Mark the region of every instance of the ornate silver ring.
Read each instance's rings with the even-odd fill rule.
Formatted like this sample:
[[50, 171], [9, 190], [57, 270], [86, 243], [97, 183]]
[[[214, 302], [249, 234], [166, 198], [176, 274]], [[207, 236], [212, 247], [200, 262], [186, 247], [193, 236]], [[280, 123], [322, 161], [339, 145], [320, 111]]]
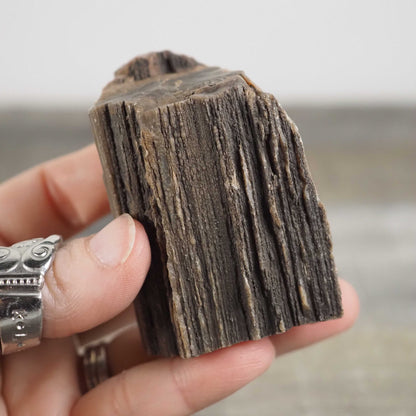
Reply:
[[3, 355], [12, 353], [36, 346], [40, 343], [42, 332], [42, 296], [41, 292], [44, 282], [44, 276], [51, 266], [57, 249], [62, 241], [61, 236], [53, 235], [46, 238], [38, 238], [17, 243], [9, 247], [0, 247], [0, 331], [1, 351]]

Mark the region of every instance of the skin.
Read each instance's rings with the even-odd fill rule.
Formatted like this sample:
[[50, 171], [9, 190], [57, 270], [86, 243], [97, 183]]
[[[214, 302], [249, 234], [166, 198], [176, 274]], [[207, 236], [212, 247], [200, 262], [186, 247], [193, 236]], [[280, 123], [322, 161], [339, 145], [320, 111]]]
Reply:
[[[181, 416], [191, 414], [231, 394], [265, 372], [276, 357], [342, 332], [353, 324], [358, 314], [358, 300], [354, 289], [344, 281], [340, 281], [345, 316], [336, 320], [293, 328], [285, 333], [256, 341], [246, 342], [189, 360], [148, 358], [141, 345], [137, 331], [127, 332], [112, 342], [108, 349], [109, 360], [114, 376], [86, 394], [81, 394], [78, 371], [78, 363], [71, 335], [93, 328], [114, 317], [130, 306], [136, 294], [143, 284], [150, 261], [149, 243], [143, 226], [126, 215], [113, 224], [112, 230], [121, 238], [122, 244], [113, 249], [111, 239], [106, 243], [110, 251], [121, 250], [123, 261], [104, 262], [94, 254], [92, 237], [70, 240], [58, 251], [53, 267], [47, 274], [43, 290], [44, 320], [43, 340], [39, 347], [1, 358], [0, 369], [1, 396], [0, 403], [0, 415], [113, 415]], [[93, 145], [79, 151], [33, 168], [0, 185], [0, 216], [8, 220], [0, 222], [0, 245], [8, 246], [17, 241], [56, 233], [68, 238], [80, 231], [109, 211], [98, 155]]]

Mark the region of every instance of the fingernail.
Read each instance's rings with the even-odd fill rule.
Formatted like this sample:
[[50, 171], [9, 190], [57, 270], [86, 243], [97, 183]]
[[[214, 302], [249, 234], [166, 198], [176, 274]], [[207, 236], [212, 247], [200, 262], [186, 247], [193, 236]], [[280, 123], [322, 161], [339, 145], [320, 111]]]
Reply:
[[134, 245], [136, 235], [136, 227], [134, 221], [131, 216], [127, 214], [123, 214], [111, 222], [89, 240], [89, 250], [102, 264], [108, 267], [115, 267], [122, 264], [126, 261], [130, 254]]

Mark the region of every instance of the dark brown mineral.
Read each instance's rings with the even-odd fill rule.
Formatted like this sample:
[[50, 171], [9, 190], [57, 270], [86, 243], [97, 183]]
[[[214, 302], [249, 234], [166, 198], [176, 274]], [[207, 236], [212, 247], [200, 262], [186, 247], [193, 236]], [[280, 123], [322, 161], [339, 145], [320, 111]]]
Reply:
[[101, 97], [89, 113], [104, 171], [104, 175], [113, 214], [129, 213], [144, 224], [152, 245], [152, 264], [144, 285], [135, 302], [142, 339], [150, 353], [167, 356], [191, 357], [242, 341], [257, 339], [288, 330], [293, 326], [340, 317], [342, 313], [340, 294], [331, 248], [331, 239], [324, 209], [318, 197], [308, 169], [300, 136], [296, 127], [273, 96], [263, 92], [241, 72], [205, 66], [190, 58], [165, 51], [137, 57], [117, 71], [115, 79], [106, 86]]

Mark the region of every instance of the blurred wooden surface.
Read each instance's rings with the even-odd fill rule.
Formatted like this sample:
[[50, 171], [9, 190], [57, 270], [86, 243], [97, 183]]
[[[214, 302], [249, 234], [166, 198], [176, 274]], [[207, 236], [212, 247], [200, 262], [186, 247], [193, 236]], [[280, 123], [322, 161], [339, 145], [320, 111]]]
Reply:
[[[343, 335], [278, 359], [267, 373], [235, 395], [199, 413], [200, 416], [246, 416], [305, 415], [312, 416], [347, 415], [410, 416], [416, 414], [416, 279], [416, 108], [347, 108], [297, 107], [286, 109], [301, 131], [309, 164], [321, 198], [326, 205], [334, 241], [335, 258], [340, 276], [354, 284], [360, 296], [361, 314], [356, 326]], [[4, 180], [24, 169], [47, 158], [58, 156], [92, 142], [86, 108], [81, 110], [35, 111], [30, 109], [0, 110], [0, 180]]]

